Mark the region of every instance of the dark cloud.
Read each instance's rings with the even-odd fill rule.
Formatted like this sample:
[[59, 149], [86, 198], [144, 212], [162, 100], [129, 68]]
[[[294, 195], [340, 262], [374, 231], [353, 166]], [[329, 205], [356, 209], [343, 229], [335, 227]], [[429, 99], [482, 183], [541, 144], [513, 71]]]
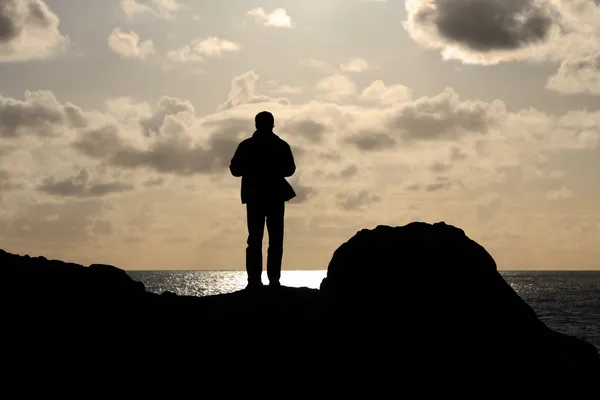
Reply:
[[22, 29], [22, 26], [20, 26], [18, 19], [17, 9], [18, 3], [14, 1], [0, 0], [0, 41], [7, 42], [17, 37]]
[[449, 179], [445, 177], [437, 177], [435, 182], [425, 185], [425, 190], [428, 192], [435, 192], [449, 189], [453, 186], [453, 182]]
[[149, 149], [137, 149], [132, 147], [128, 147], [120, 150], [110, 158], [109, 163], [114, 166], [118, 167], [134, 169], [139, 168], [147, 168], [162, 173], [169, 173], [186, 176], [203, 173], [209, 173], [214, 171], [220, 160], [211, 153], [210, 149], [197, 145], [192, 145], [186, 141], [168, 140], [155, 142]]
[[124, 244], [128, 245], [140, 243], [146, 240], [146, 238], [141, 236], [127, 236], [122, 239], [122, 240]]
[[404, 104], [393, 112], [386, 122], [386, 126], [392, 131], [396, 132], [405, 140], [428, 140], [455, 139], [467, 133], [485, 134], [495, 121], [494, 109], [491, 104], [475, 101], [461, 102], [457, 94], [451, 89], [447, 89], [435, 97], [422, 98], [412, 103]]
[[436, 174], [445, 172], [451, 169], [452, 165], [436, 161], [429, 168], [431, 172], [436, 173]]
[[387, 110], [379, 117], [380, 121], [372, 126], [383, 126], [383, 129], [379, 127], [372, 129], [362, 128], [343, 140], [363, 151], [379, 151], [394, 148], [400, 140], [406, 142], [444, 140], [450, 141], [458, 139], [465, 135], [485, 135], [501, 120], [505, 112], [504, 103], [497, 101], [490, 103], [478, 101], [461, 101], [457, 93], [453, 89], [449, 88], [438, 95], [431, 97], [424, 97], [409, 103], [403, 103]]
[[321, 141], [323, 137], [324, 132], [327, 130], [327, 126], [325, 124], [309, 119], [302, 119], [300, 120], [294, 120], [286, 123], [283, 128], [283, 131], [291, 136], [299, 136], [305, 138], [313, 143], [317, 143]]
[[75, 105], [71, 103], [66, 103], [63, 109], [67, 120], [70, 126], [74, 128], [83, 128], [88, 125], [88, 121], [82, 109]]
[[25, 186], [21, 183], [19, 183], [14, 180], [14, 176], [5, 170], [0, 170], [0, 200], [3, 194], [9, 191], [22, 189]]
[[310, 198], [319, 193], [315, 188], [305, 185], [301, 182], [300, 178], [296, 177], [292, 177], [289, 181], [297, 195], [297, 196], [289, 202], [293, 204], [298, 204], [307, 202]]
[[213, 169], [220, 170], [226, 170], [229, 166], [233, 156], [239, 143], [239, 141], [230, 138], [214, 135], [209, 139], [210, 153], [213, 160]]
[[396, 145], [396, 140], [389, 136], [388, 134], [380, 132], [376, 133], [370, 133], [365, 131], [361, 131], [356, 134], [345, 139], [346, 142], [354, 146], [363, 151], [379, 151], [387, 149], [392, 148]]
[[163, 186], [163, 185], [165, 181], [163, 178], [158, 178], [154, 179], [150, 179], [143, 183], [144, 187], [149, 188], [158, 187]]
[[[84, 131], [72, 145], [75, 149], [90, 157], [104, 160], [111, 166], [129, 169], [145, 168], [162, 173], [170, 173], [184, 176], [225, 171], [228, 167], [242, 136], [250, 137], [253, 132], [252, 119], [234, 118], [209, 121], [203, 123], [202, 127], [208, 131], [209, 137], [203, 144], [195, 142], [187, 130], [188, 128], [167, 112], [177, 110], [192, 110], [184, 107], [185, 103], [175, 99], [163, 98], [159, 106], [162, 111], [154, 113], [154, 117], [147, 120], [144, 124], [146, 128], [157, 127], [162, 134], [149, 137], [149, 145], [142, 148], [132, 146], [123, 140], [118, 126], [110, 124]], [[145, 132], [155, 132], [151, 129]]]
[[358, 168], [356, 165], [352, 165], [343, 169], [340, 173], [340, 177], [344, 179], [347, 179], [355, 176], [358, 172]]
[[548, 1], [529, 0], [422, 0], [409, 9], [409, 20], [405, 26], [415, 39], [427, 45], [434, 47], [442, 47], [456, 45], [475, 53], [486, 53], [494, 51], [514, 50], [545, 41], [555, 23], [552, 5]]
[[319, 158], [329, 161], [334, 162], [338, 162], [342, 160], [342, 158], [341, 154], [335, 151], [329, 150], [328, 151], [322, 152], [319, 154]]
[[7, 146], [0, 146], [0, 158], [6, 156], [16, 150], [16, 148], [15, 147]]
[[421, 189], [421, 184], [417, 183], [413, 183], [415, 184], [410, 184], [405, 187], [406, 190], [409, 191], [420, 191]]
[[21, 61], [48, 57], [56, 51], [67, 40], [58, 31], [59, 19], [42, 0], [0, 0], [0, 61]]
[[458, 147], [454, 146], [453, 146], [450, 151], [450, 160], [453, 161], [460, 161], [465, 160], [469, 156]]
[[115, 153], [124, 146], [119, 134], [119, 128], [114, 125], [107, 125], [97, 128], [91, 129], [81, 134], [79, 138], [73, 143], [73, 147], [84, 154], [93, 158], [103, 158]]
[[52, 95], [44, 92], [27, 92], [25, 101], [16, 100], [0, 96], [0, 137], [10, 138], [18, 136], [22, 134], [32, 134], [45, 137], [55, 135], [59, 129], [63, 127], [67, 121], [63, 108], [58, 104], [51, 103], [54, 99]]
[[363, 190], [357, 193], [338, 193], [337, 198], [337, 202], [338, 206], [347, 211], [353, 211], [362, 210], [365, 206], [373, 204], [381, 201], [381, 197], [370, 193], [367, 190]]
[[133, 190], [133, 186], [122, 182], [99, 182], [92, 180], [89, 171], [82, 169], [79, 174], [62, 180], [57, 180], [52, 177], [45, 178], [42, 184], [38, 186], [38, 190], [47, 194], [63, 197], [78, 197], [82, 198], [91, 197], [101, 197], [112, 194]]

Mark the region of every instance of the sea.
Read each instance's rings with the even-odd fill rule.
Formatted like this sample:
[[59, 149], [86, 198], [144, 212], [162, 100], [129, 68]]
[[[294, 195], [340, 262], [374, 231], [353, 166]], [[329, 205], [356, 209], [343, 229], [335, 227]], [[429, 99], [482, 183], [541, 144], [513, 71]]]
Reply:
[[[542, 321], [553, 330], [584, 339], [594, 345], [600, 350], [600, 271], [551, 271], [501, 271], [501, 274], [517, 293], [524, 300], [532, 307]], [[242, 271], [127, 271], [132, 278], [145, 284], [146, 290], [160, 294], [166, 291], [187, 296], [205, 296], [228, 293], [243, 289], [246, 284], [246, 273]], [[310, 271], [293, 271], [283, 270], [281, 280], [282, 286], [318, 288], [326, 274], [326, 270]], [[269, 282], [265, 274], [262, 282]]]

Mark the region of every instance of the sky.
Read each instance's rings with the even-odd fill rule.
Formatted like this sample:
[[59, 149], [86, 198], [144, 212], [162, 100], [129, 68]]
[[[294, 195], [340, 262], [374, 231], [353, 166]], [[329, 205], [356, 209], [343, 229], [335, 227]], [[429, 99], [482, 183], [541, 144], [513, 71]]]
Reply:
[[284, 269], [326, 269], [335, 249], [358, 231], [382, 225], [401, 226], [414, 221], [433, 223], [442, 221], [458, 227], [488, 250], [501, 269], [600, 269], [600, 0], [259, 0], [192, 1], [188, 0], [0, 0], [0, 248], [13, 253], [36, 255], [84, 264], [105, 263], [128, 269], [243, 269], [247, 234], [245, 209], [240, 200], [240, 179], [232, 177], [227, 167], [239, 142], [254, 133], [253, 116], [266, 109], [275, 115], [275, 132], [292, 146], [298, 170], [289, 180], [299, 196], [286, 205]]

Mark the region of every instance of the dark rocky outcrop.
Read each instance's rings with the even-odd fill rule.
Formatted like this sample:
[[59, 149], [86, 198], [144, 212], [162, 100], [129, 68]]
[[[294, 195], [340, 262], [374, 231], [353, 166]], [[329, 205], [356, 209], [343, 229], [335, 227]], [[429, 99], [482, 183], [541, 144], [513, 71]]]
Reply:
[[19, 256], [0, 251], [4, 362], [8, 372], [3, 374], [4, 386], [14, 384], [24, 398], [26, 394], [127, 395], [163, 394], [175, 399], [183, 394], [209, 398], [225, 398], [257, 395], [270, 398], [480, 398], [599, 398], [600, 362], [596, 349], [586, 342], [549, 330], [497, 272], [493, 258], [461, 230], [444, 224], [413, 223], [403, 227], [382, 226], [359, 232], [335, 252], [320, 290], [301, 288], [263, 289], [199, 298], [145, 292], [143, 284], [131, 280], [125, 272], [112, 266], [95, 265], [88, 267], [37, 257]]

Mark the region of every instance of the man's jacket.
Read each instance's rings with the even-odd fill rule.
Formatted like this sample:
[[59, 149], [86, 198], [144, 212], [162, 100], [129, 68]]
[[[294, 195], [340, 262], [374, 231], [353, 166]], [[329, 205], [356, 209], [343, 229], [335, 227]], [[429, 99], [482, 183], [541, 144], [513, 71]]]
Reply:
[[233, 176], [242, 177], [241, 192], [241, 199], [243, 204], [258, 202], [286, 202], [297, 196], [295, 191], [285, 178], [294, 175], [296, 167], [290, 145], [271, 131], [256, 131], [253, 136], [240, 143], [231, 161], [230, 170]]

